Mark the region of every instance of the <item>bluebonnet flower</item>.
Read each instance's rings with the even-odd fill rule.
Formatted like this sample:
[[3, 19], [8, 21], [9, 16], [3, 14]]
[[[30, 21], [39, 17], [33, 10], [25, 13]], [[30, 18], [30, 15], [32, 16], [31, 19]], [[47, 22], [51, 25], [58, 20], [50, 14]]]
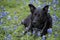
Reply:
[[14, 20], [18, 21], [16, 20], [18, 20], [18, 16], [14, 16]]
[[53, 26], [58, 20], [58, 16], [57, 18], [56, 13], [54, 13], [52, 17], [53, 22]]
[[5, 11], [1, 12], [0, 13], [0, 18], [4, 18], [2, 17], [7, 16], [8, 12], [3, 12]]
[[53, 5], [53, 10], [56, 11], [57, 10], [56, 5]]
[[12, 37], [10, 33], [9, 35], [4, 38], [4, 40], [12, 40]]
[[27, 26], [25, 30], [28, 31], [30, 27], [29, 25], [28, 28]]
[[2, 29], [6, 31], [6, 32], [10, 30], [10, 27], [6, 26], [3, 26]]
[[54, 37], [56, 38], [58, 35], [57, 31], [56, 33], [55, 31]]
[[2, 12], [1, 14], [3, 17], [7, 15], [7, 12]]
[[55, 0], [51, 1], [54, 3], [57, 1]]
[[57, 36], [58, 38], [58, 33], [56, 31], [54, 35], [54, 40], [56, 40]]
[[8, 25], [7, 30], [12, 32], [13, 31], [14, 31], [12, 27], [12, 26], [13, 25], [9, 26]]
[[3, 11], [5, 11], [6, 10], [3, 5], [0, 7], [2, 10]]
[[36, 4], [39, 4], [39, 1], [37, 0], [35, 0]]
[[4, 26], [2, 29], [6, 31], [8, 29]]
[[29, 32], [26, 33], [30, 36], [32, 34]]
[[21, 22], [16, 25], [18, 26], [22, 25], [21, 24]]
[[25, 31], [22, 31], [21, 35], [24, 35]]
[[37, 36], [41, 36], [41, 34], [39, 30], [37, 33]]
[[36, 31], [34, 29], [32, 34], [35, 34]]
[[7, 37], [11, 39], [11, 35], [10, 33]]
[[3, 8], [2, 7], [2, 11], [5, 11], [7, 9]]
[[52, 3], [54, 4], [58, 4], [60, 2], [57, 0], [53, 0]]
[[47, 30], [48, 34], [52, 34], [52, 28], [50, 28]]
[[30, 0], [30, 4], [33, 4], [34, 2], [34, 0]]
[[14, 24], [14, 30], [18, 29], [17, 28], [16, 24], [15, 26]]
[[38, 8], [42, 8], [40, 4], [38, 7]]
[[52, 37], [51, 36], [51, 34], [48, 34], [48, 38]]
[[7, 11], [5, 11], [8, 16], [9, 12]]
[[36, 34], [37, 28], [33, 28], [33, 30], [32, 34]]
[[42, 8], [46, 6], [48, 4], [46, 2], [42, 4], [41, 7]]
[[52, 3], [51, 2], [47, 2], [49, 3], [47, 4], [51, 6]]
[[5, 34], [5, 36], [6, 38], [9, 34], [7, 31]]
[[4, 39], [5, 40], [7, 40], [6, 36]]
[[7, 20], [11, 20], [12, 19], [10, 15], [8, 15]]
[[44, 34], [42, 37], [42, 40], [46, 40], [46, 36]]
[[2, 14], [1, 16], [0, 14], [0, 19], [3, 18]]

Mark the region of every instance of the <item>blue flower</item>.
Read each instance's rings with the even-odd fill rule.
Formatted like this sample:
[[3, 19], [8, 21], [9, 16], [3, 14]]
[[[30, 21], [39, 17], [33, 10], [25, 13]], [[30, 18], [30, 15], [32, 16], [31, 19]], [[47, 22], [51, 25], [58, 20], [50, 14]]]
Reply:
[[39, 1], [37, 0], [35, 0], [36, 4], [39, 4]]
[[17, 28], [16, 24], [15, 26], [14, 24], [14, 30], [18, 29]]
[[53, 10], [56, 11], [57, 10], [56, 5], [53, 5]]
[[1, 9], [3, 11], [5, 11], [6, 10], [2, 4]]
[[54, 37], [56, 38], [58, 35], [57, 31], [56, 33], [55, 31]]
[[3, 17], [7, 15], [7, 13], [6, 12], [2, 12], [1, 14]]
[[2, 16], [0, 16], [0, 19], [4, 17]]
[[48, 38], [52, 37], [51, 36], [51, 34], [48, 34]]
[[12, 38], [11, 34], [9, 34], [3, 39], [6, 40], [12, 40]]
[[53, 24], [54, 26], [57, 21], [58, 23], [58, 16], [57, 18], [56, 13], [54, 13], [52, 17]]
[[41, 36], [40, 31], [38, 31], [37, 34], [37, 36]]
[[46, 36], [44, 34], [42, 37], [42, 40], [46, 40]]
[[30, 0], [30, 4], [33, 4], [34, 2], [34, 0]]
[[46, 6], [48, 4], [46, 2], [41, 5], [42, 8]]
[[26, 30], [29, 30], [29, 27], [26, 27]]
[[52, 28], [50, 28], [47, 30], [48, 34], [52, 34]]
[[3, 26], [2, 29], [6, 31], [8, 31], [8, 28], [5, 26]]
[[51, 2], [47, 2], [49, 3], [47, 4], [51, 6], [52, 3]]
[[21, 22], [16, 25], [18, 26], [22, 25], [21, 24]]
[[9, 17], [8, 15], [7, 20], [11, 20], [12, 19], [10, 15]]
[[33, 30], [32, 34], [36, 34], [37, 28], [33, 28]]
[[3, 8], [2, 7], [2, 11], [5, 11], [7, 9]]
[[21, 35], [24, 35], [25, 31], [22, 31]]
[[6, 31], [7, 30], [4, 26], [2, 29]]
[[10, 12], [6, 12], [2, 11], [4, 12], [0, 12], [0, 18], [2, 18], [6, 16], [8, 16], [6, 15]]
[[14, 20], [16, 20], [17, 22], [18, 18], [17, 16], [16, 16], [14, 16]]
[[29, 32], [26, 33], [29, 35], [31, 35], [31, 33]]
[[36, 34], [34, 33], [37, 31], [33, 30], [32, 34]]
[[60, 2], [57, 0], [53, 0], [52, 3], [54, 4], [58, 4]]

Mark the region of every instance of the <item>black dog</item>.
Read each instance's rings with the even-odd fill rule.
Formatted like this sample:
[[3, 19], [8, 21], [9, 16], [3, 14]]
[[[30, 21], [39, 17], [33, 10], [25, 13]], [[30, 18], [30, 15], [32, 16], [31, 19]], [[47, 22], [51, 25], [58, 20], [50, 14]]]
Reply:
[[[41, 31], [41, 36], [48, 34], [47, 33], [47, 29], [52, 28], [52, 19], [49, 13], [48, 12], [49, 5], [47, 5], [42, 8], [37, 8], [31, 4], [29, 4], [30, 9], [31, 13], [26, 19], [25, 18], [23, 22], [22, 20], [22, 24], [29, 29], [27, 30], [33, 32], [33, 28], [38, 28], [36, 29]], [[26, 30], [25, 34], [27, 32]]]

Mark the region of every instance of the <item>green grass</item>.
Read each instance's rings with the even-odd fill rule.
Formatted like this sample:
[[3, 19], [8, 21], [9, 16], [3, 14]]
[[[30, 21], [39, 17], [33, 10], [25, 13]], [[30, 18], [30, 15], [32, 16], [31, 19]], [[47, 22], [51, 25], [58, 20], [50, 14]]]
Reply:
[[[11, 29], [11, 30], [7, 30], [7, 34], [8, 33], [12, 35], [12, 40], [41, 40], [41, 37], [35, 37], [34, 35], [32, 36], [27, 35], [27, 34], [22, 37], [18, 37], [20, 36], [22, 31], [24, 30], [24, 26], [23, 25], [19, 25], [17, 29], [13, 31], [11, 31], [13, 29], [14, 25], [18, 25], [21, 21], [23, 19], [24, 19], [29, 15], [30, 11], [28, 6], [29, 2], [30, 1], [26, 0], [26, 5], [23, 4], [22, 0], [19, 0], [19, 3], [16, 3], [16, 0], [12, 0], [9, 2], [6, 1], [8, 0], [4, 0], [0, 2], [0, 5], [2, 5], [7, 9], [5, 10], [9, 12], [8, 16], [9, 15], [12, 17], [12, 20], [10, 21], [7, 20], [7, 16], [1, 19], [6, 23], [0, 26], [0, 28], [1, 33], [0, 34], [0, 40], [4, 40], [5, 36], [6, 32], [5, 34], [6, 31], [1, 29], [3, 28], [2, 27], [6, 26], [7, 29], [9, 25]], [[54, 40], [54, 35], [55, 29], [56, 29], [60, 28], [60, 27], [56, 26], [54, 26], [53, 29], [53, 33], [50, 38], [47, 38], [47, 40]], [[57, 31], [57, 32], [59, 35], [57, 38], [56, 36], [56, 40], [60, 40], [60, 34], [60, 30]], [[55, 12], [58, 13], [56, 14], [60, 19], [60, 11], [59, 10]], [[18, 20], [17, 21], [13, 19], [13, 18], [15, 15], [18, 16]], [[51, 7], [51, 11], [50, 14], [52, 15], [54, 12]], [[39, 6], [34, 3], [34, 4], [36, 7]], [[18, 13], [14, 14], [15, 10], [17, 12]], [[56, 6], [59, 7], [60, 7], [60, 6]], [[2, 11], [1, 9], [0, 11]], [[41, 3], [42, 3], [42, 2], [41, 1]]]

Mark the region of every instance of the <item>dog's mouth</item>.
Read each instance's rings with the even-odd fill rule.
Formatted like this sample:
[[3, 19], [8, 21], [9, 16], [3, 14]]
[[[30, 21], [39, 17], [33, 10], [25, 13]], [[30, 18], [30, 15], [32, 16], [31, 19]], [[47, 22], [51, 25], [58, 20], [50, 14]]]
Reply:
[[39, 24], [37, 23], [33, 23], [34, 26], [39, 26]]

